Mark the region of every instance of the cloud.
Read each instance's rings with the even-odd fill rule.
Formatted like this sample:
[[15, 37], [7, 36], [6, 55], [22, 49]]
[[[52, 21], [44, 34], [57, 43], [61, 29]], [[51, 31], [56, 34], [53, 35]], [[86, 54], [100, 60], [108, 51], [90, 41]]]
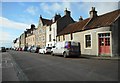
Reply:
[[62, 11], [62, 13], [64, 9], [65, 11], [65, 7], [66, 8], [70, 10], [71, 9], [71, 5], [70, 2], [63, 2], [65, 3], [59, 2], [55, 2], [53, 3], [48, 3], [50, 4], [46, 3], [42, 3], [40, 4], [40, 8], [45, 12], [51, 15], [53, 15], [53, 13], [57, 13]]
[[116, 2], [98, 2], [95, 4], [92, 5], [95, 6], [98, 11], [98, 14], [101, 15], [115, 10], [118, 9], [118, 3]]
[[26, 9], [26, 10], [29, 14], [34, 15], [35, 15], [38, 10], [38, 8], [34, 6], [31, 6]]
[[4, 28], [2, 27], [6, 28], [10, 28], [15, 29], [24, 30], [28, 27], [30, 26], [27, 24], [22, 23], [13, 21], [3, 17], [0, 17], [0, 27]]
[[118, 2], [120, 0], [0, 0], [3, 2]]
[[12, 39], [12, 35], [11, 35], [7, 32], [0, 31], [0, 40], [5, 41], [7, 41]]
[[[89, 16], [89, 12], [91, 9], [91, 7], [95, 7], [98, 15], [101, 15], [115, 10], [118, 9], [118, 2], [80, 2], [78, 3], [72, 3], [72, 13], [75, 15], [73, 15], [74, 17], [77, 13], [78, 14], [85, 17], [86, 18], [90, 17]], [[74, 9], [77, 8], [77, 10]]]

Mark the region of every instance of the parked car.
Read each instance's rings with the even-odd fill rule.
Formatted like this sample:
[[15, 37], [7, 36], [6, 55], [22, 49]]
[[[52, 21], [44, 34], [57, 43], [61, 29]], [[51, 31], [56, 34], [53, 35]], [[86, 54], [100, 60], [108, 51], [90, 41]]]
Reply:
[[78, 56], [79, 57], [81, 53], [80, 48], [80, 43], [79, 42], [71, 41], [64, 41], [62, 42], [57, 42], [53, 48], [52, 49], [51, 55], [62, 55], [66, 58], [68, 56]]
[[29, 51], [30, 53], [33, 46], [29, 46], [27, 49], [28, 53]]
[[0, 47], [0, 52], [6, 52], [6, 48], [4, 47]]
[[46, 47], [39, 49], [39, 53], [45, 54], [46, 53], [51, 53], [51, 51], [52, 47]]
[[27, 51], [28, 47], [26, 46], [22, 48], [22, 51]]
[[19, 47], [18, 51], [22, 51], [22, 49], [23, 48]]
[[31, 52], [38, 53], [40, 48], [41, 47], [37, 47], [35, 46], [31, 48]]

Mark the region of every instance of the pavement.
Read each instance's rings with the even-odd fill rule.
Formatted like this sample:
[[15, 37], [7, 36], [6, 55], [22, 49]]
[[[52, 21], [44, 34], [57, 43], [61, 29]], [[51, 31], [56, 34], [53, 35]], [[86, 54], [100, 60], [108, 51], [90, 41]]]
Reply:
[[92, 56], [88, 55], [81, 55], [82, 58], [92, 59], [103, 60], [120, 60], [120, 56], [111, 57], [109, 56], [94, 56], [90, 55]]

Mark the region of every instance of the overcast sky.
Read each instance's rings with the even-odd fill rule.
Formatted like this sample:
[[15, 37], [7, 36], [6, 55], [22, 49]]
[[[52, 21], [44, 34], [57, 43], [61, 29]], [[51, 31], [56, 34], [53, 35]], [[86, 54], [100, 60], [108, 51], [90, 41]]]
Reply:
[[81, 15], [85, 20], [85, 18], [89, 18], [89, 12], [91, 9], [91, 7], [95, 7], [98, 12], [98, 15], [101, 15], [105, 13], [110, 12], [114, 10], [119, 9], [118, 6], [118, 0], [111, 0], [104, 2], [96, 2], [95, 0], [91, 2], [88, 0], [86, 2], [81, 0], [76, 0], [76, 2], [72, 0], [68, 1], [70, 0], [65, 1], [67, 0], [56, 1], [52, 0], [51, 2], [46, 0], [47, 1], [42, 1], [34, 0], [34, 2], [31, 0], [31, 2], [28, 2], [28, 0], [24, 0], [24, 2], [20, 1], [11, 0], [11, 3], [10, 0], [5, 0], [0, 3], [0, 5], [3, 7], [0, 7], [0, 11], [2, 12], [0, 15], [0, 45], [10, 47], [12, 43], [13, 40], [18, 37], [23, 33], [26, 28], [30, 28], [31, 23], [32, 24], [35, 24], [37, 28], [38, 25], [39, 17], [41, 14], [43, 18], [52, 19], [52, 18], [55, 14], [56, 13], [60, 13], [62, 17], [64, 15], [64, 11], [66, 8], [71, 11], [71, 15], [74, 20], [77, 21]]

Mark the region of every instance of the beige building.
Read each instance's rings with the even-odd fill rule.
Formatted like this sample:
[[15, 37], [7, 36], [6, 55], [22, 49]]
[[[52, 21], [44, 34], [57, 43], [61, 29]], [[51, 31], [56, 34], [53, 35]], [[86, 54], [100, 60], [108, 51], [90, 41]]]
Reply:
[[46, 27], [48, 26], [53, 22], [51, 20], [42, 18], [42, 16], [40, 16], [40, 17], [37, 29], [35, 31], [36, 45], [37, 46], [42, 47], [40, 48], [45, 47], [46, 43]]
[[120, 30], [118, 23], [120, 20], [120, 10], [116, 10], [99, 16], [98, 17], [97, 12], [93, 6], [92, 9], [89, 13], [90, 13], [90, 17], [86, 19], [82, 20], [81, 20], [78, 22], [70, 24], [59, 33], [58, 33], [57, 37], [57, 41], [67, 41], [65, 40], [74, 41], [80, 42], [81, 46], [81, 54], [86, 55], [104, 56], [119, 56], [120, 54], [120, 38], [119, 34]]
[[32, 24], [30, 29], [27, 29], [27, 34], [25, 38], [26, 44], [26, 46], [35, 46], [35, 44], [36, 40], [34, 31], [36, 30], [35, 25]]
[[26, 43], [28, 47], [31, 46], [35, 46], [35, 35], [33, 34], [26, 37]]
[[25, 32], [21, 34], [20, 37], [20, 47], [22, 48], [26, 46], [26, 41], [27, 31], [23, 31]]

